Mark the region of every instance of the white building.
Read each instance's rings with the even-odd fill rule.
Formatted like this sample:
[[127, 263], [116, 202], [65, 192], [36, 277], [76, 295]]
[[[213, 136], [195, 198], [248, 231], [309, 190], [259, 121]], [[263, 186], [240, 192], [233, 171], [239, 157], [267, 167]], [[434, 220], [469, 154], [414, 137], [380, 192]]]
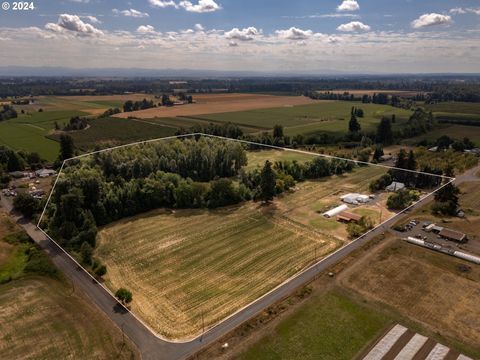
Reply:
[[365, 203], [369, 202], [371, 199], [368, 195], [364, 195], [356, 193], [352, 193], [342, 196], [341, 199], [342, 201], [348, 204], [359, 205], [357, 204]]
[[47, 169], [40, 169], [35, 172], [36, 175], [41, 178], [44, 178], [56, 175], [57, 174], [55, 170]]
[[392, 182], [392, 184], [386, 187], [386, 190], [390, 192], [396, 192], [406, 188], [404, 183], [396, 182]]
[[327, 218], [331, 218], [335, 216], [348, 209], [348, 206], [346, 205], [341, 205], [324, 213], [323, 216]]

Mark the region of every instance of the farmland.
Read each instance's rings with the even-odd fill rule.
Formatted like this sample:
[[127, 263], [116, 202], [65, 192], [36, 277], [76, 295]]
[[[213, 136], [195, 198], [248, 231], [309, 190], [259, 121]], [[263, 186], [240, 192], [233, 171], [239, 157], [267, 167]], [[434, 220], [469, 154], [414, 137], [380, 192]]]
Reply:
[[246, 351], [237, 357], [242, 360], [259, 359], [292, 359], [296, 358], [309, 359], [342, 360], [350, 360], [388, 325], [389, 318], [347, 297], [340, 292], [332, 291], [323, 294], [318, 294], [313, 297], [298, 311], [284, 319], [267, 335], [263, 337]]
[[[137, 358], [137, 354], [129, 342], [123, 344], [120, 332], [106, 321], [103, 315], [72, 289], [71, 285], [59, 275], [42, 275], [41, 272], [55, 270], [43, 253], [36, 253], [35, 265], [31, 261], [33, 245], [23, 241], [24, 234], [20, 230], [4, 212], [0, 212], [0, 352], [3, 358], [13, 359], [34, 358], [38, 359], [57, 358], [107, 358], [112, 356], [123, 359]], [[31, 254], [27, 256], [27, 248]]]
[[391, 107], [385, 105], [367, 104], [363, 104], [356, 102], [334, 101], [318, 101], [312, 104], [280, 108], [261, 109], [238, 112], [232, 112], [216, 114], [201, 115], [195, 116], [195, 118], [209, 121], [224, 122], [230, 122], [239, 125], [253, 128], [259, 131], [272, 129], [274, 125], [278, 124], [284, 126], [287, 135], [295, 135], [299, 134], [308, 135], [323, 132], [333, 135], [344, 134], [348, 129], [348, 123], [352, 106], [361, 107], [364, 111], [366, 117], [358, 119], [364, 131], [374, 131], [382, 116], [390, 116], [394, 114], [398, 117], [395, 126], [400, 127], [408, 118], [411, 114], [411, 111]]
[[[442, 334], [439, 341], [448, 341], [462, 351], [477, 359], [480, 355], [480, 315], [478, 307], [480, 288], [479, 284], [480, 276], [480, 269], [458, 259], [453, 258], [397, 240], [385, 248], [352, 267], [345, 276], [344, 285], [367, 300], [376, 303], [378, 308], [384, 308], [397, 316], [411, 319], [416, 322], [420, 323], [432, 333]], [[468, 271], [462, 270], [464, 265], [468, 265]]]
[[202, 114], [208, 114], [229, 112], [280, 107], [285, 108], [294, 106], [315, 103], [309, 98], [301, 96], [278, 96], [266, 95], [244, 94], [200, 94], [193, 97], [196, 103], [173, 107], [161, 107], [127, 113], [116, 114], [115, 117], [126, 118], [130, 116], [143, 119], [169, 117], [183, 117], [196, 116]]
[[[370, 181], [387, 171], [378, 167], [359, 167], [351, 173], [322, 180], [299, 182], [296, 191], [282, 195], [270, 206], [263, 206], [259, 203], [247, 202], [214, 210], [196, 209], [171, 210], [161, 209], [118, 221], [103, 228], [97, 237], [98, 244], [95, 250], [95, 256], [110, 269], [105, 278], [107, 286], [114, 291], [122, 286], [135, 290], [131, 309], [161, 335], [175, 339], [189, 338], [201, 332], [203, 323], [209, 327], [261, 296], [316, 260], [320, 259], [346, 243], [348, 237], [345, 226], [334, 219], [325, 219], [320, 213], [339, 204], [339, 195], [349, 192], [367, 192]], [[299, 162], [311, 160], [313, 156], [284, 151], [269, 150], [262, 152], [248, 152], [251, 168], [256, 167], [268, 160], [292, 160], [296, 157]], [[381, 194], [377, 203], [363, 209], [362, 215], [374, 216], [373, 221], [379, 223], [378, 215], [383, 211], [383, 219], [394, 215], [385, 208], [385, 194]]]

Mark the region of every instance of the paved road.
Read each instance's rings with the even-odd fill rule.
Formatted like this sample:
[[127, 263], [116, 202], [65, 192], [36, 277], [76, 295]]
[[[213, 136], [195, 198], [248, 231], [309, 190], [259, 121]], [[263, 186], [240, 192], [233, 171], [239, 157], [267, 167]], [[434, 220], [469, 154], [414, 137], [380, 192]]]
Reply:
[[[290, 294], [299, 287], [308, 282], [320, 273], [341, 260], [355, 250], [362, 246], [374, 237], [382, 234], [394, 223], [400, 220], [406, 214], [403, 214], [385, 222], [382, 226], [377, 228], [355, 241], [338, 250], [282, 285], [206, 332], [203, 336], [191, 341], [183, 343], [172, 343], [158, 338], [142, 323], [135, 317], [121, 307], [108, 291], [96, 282], [84, 271], [61, 249], [52, 242], [32, 224], [15, 215], [16, 219], [33, 239], [37, 243], [50, 255], [55, 265], [69, 277], [77, 288], [81, 288], [101, 310], [105, 312], [110, 319], [122, 329], [125, 333], [138, 347], [144, 359], [182, 359], [194, 354], [204, 346], [217, 340], [269, 306]], [[475, 179], [475, 174], [480, 170], [480, 166], [457, 178], [457, 184]], [[433, 200], [433, 196], [427, 196], [409, 209], [413, 210]], [[2, 206], [11, 212], [11, 203], [2, 197]]]

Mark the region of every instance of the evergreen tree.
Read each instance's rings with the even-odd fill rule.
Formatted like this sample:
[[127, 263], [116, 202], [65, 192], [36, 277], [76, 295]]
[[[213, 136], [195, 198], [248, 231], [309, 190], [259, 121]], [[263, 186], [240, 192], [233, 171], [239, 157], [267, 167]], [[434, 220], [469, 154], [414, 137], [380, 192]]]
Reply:
[[60, 140], [60, 153], [59, 157], [61, 161], [72, 158], [74, 154], [74, 146], [73, 139], [71, 136], [67, 135], [61, 135]]
[[373, 157], [374, 160], [379, 161], [382, 156], [384, 156], [384, 152], [382, 147], [377, 145], [374, 152]]
[[410, 170], [416, 170], [417, 168], [417, 164], [414, 153], [411, 149], [410, 151], [406, 162], [406, 168]]
[[267, 202], [271, 201], [275, 195], [276, 183], [276, 177], [275, 173], [272, 168], [272, 163], [268, 159], [265, 163], [264, 167], [261, 172], [260, 179], [260, 194], [259, 196], [262, 201]]
[[284, 136], [284, 131], [283, 126], [279, 125], [275, 125], [273, 131], [273, 137], [276, 138], [283, 138]]
[[393, 136], [392, 125], [390, 119], [388, 118], [383, 117], [377, 129], [376, 140], [376, 142], [385, 145], [391, 145], [393, 142]]
[[354, 113], [353, 115], [352, 113], [351, 118], [349, 124], [349, 131], [353, 133], [356, 133], [360, 131], [361, 129], [361, 127]]

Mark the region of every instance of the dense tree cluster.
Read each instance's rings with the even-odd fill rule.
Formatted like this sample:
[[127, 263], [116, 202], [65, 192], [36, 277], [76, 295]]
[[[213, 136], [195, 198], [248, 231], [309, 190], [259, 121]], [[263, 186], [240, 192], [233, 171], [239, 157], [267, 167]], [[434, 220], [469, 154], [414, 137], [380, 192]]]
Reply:
[[191, 127], [187, 130], [183, 128], [179, 129], [176, 133], [176, 135], [182, 135], [186, 134], [199, 133], [218, 136], [227, 137], [233, 139], [238, 139], [242, 138], [244, 134], [242, 129], [238, 126], [234, 124], [230, 123], [218, 124], [210, 123], [206, 125], [197, 124]]
[[111, 117], [111, 116], [116, 114], [121, 113], [121, 109], [119, 108], [111, 108], [107, 110], [104, 113], [99, 116], [99, 118], [106, 118]]
[[131, 100], [126, 101], [123, 106], [123, 111], [126, 112], [131, 112], [139, 110], [143, 110], [155, 107], [156, 106], [152, 100], [143, 99], [142, 101], [136, 101], [134, 102]]
[[389, 209], [394, 210], [403, 210], [419, 199], [419, 193], [416, 191], [404, 189], [390, 195], [387, 201], [387, 205]]
[[0, 107], [0, 121], [6, 120], [14, 118], [17, 118], [18, 115], [17, 112], [12, 106], [8, 105], [2, 105], [4, 106]]
[[77, 116], [70, 118], [70, 119], [68, 124], [64, 126], [63, 131], [74, 131], [81, 130], [85, 129], [88, 125], [88, 121], [86, 118]]

